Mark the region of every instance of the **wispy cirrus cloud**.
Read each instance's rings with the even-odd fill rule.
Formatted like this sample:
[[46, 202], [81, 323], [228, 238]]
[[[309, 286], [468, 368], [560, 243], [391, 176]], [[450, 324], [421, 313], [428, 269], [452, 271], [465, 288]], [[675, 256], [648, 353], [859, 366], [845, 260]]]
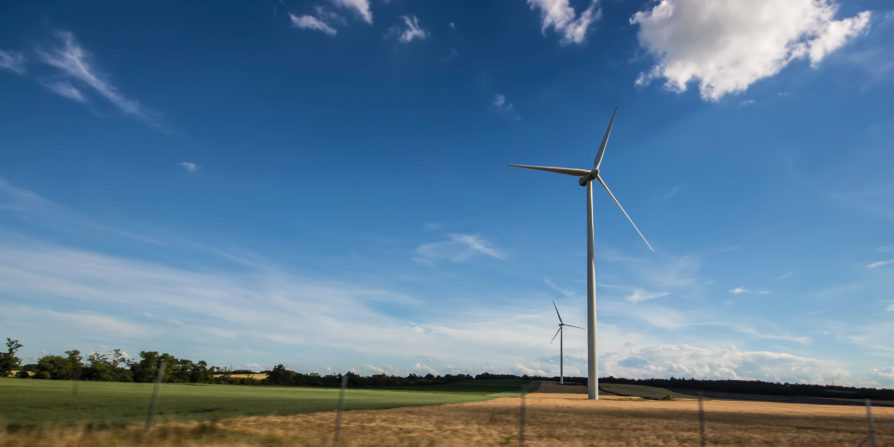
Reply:
[[180, 163], [180, 166], [184, 168], [187, 171], [191, 172], [195, 172], [198, 168], [197, 164], [193, 162], [184, 161]]
[[492, 99], [491, 104], [495, 112], [500, 116], [511, 121], [517, 121], [521, 120], [521, 117], [512, 103], [508, 102], [507, 98], [501, 93], [496, 93]]
[[890, 259], [892, 260], [887, 260], [874, 262], [867, 265], [866, 266], [867, 269], [873, 269], [889, 265], [894, 264], [894, 259]]
[[541, 31], [544, 35], [551, 28], [561, 36], [560, 40], [561, 44], [580, 44], [584, 42], [590, 26], [601, 18], [601, 8], [598, 8], [598, 0], [593, 0], [587, 8], [578, 15], [570, 4], [568, 0], [526, 0], [532, 10], [539, 9], [541, 14]]
[[289, 17], [294, 28], [313, 30], [319, 31], [330, 36], [334, 36], [337, 34], [337, 30], [322, 20], [311, 15], [305, 15], [297, 16], [289, 12]]
[[87, 99], [83, 93], [77, 88], [72, 85], [69, 81], [63, 80], [57, 80], [53, 81], [45, 80], [40, 83], [50, 91], [64, 97], [80, 103], [87, 102]]
[[[557, 374], [555, 351], [548, 343], [555, 322], [548, 301], [514, 297], [509, 305], [493, 304], [448, 312], [426, 312], [432, 305], [384, 285], [366, 286], [352, 273], [343, 278], [300, 274], [295, 268], [252, 259], [222, 266], [217, 259], [209, 260], [207, 251], [183, 263], [164, 262], [169, 256], [142, 257], [139, 252], [111, 254], [75, 246], [15, 237], [0, 230], [0, 325], [30, 340], [23, 355], [34, 356], [40, 348], [56, 351], [113, 343], [131, 353], [143, 349], [164, 350], [183, 357], [198, 352], [213, 364], [253, 364], [252, 369], [265, 369], [279, 363], [301, 371], [359, 370], [397, 374], [432, 372], [473, 373], [490, 372]], [[664, 343], [665, 335], [650, 337], [635, 333], [641, 325], [623, 328], [600, 324], [601, 361], [606, 374], [640, 377], [695, 376], [816, 382], [847, 381], [847, 375], [837, 363], [786, 353]], [[638, 304], [609, 298], [604, 308], [610, 320], [621, 311], [663, 330], [718, 325], [717, 318], [703, 310], [665, 308], [651, 302]], [[68, 224], [82, 225], [76, 215], [38, 195], [3, 183], [0, 189], [0, 212], [27, 212], [31, 221], [73, 219]], [[472, 250], [472, 256], [503, 257], [503, 253], [478, 235], [451, 234], [442, 242], [453, 243], [454, 248], [435, 247], [436, 259], [464, 258], [463, 250]], [[566, 335], [566, 372], [586, 371], [585, 337]], [[656, 267], [677, 266], [669, 277], [646, 272], [639, 276], [670, 284], [689, 284], [689, 280], [669, 279], [690, 271], [693, 261], [670, 260]], [[730, 327], [732, 331], [752, 337], [798, 342], [803, 338], [786, 333]], [[573, 306], [567, 310], [569, 321], [582, 321]], [[860, 334], [868, 340], [888, 339], [878, 334]], [[383, 355], [400, 367], [381, 366]], [[388, 312], [387, 308], [401, 308], [399, 313]], [[643, 264], [633, 258], [628, 263]]]
[[853, 17], [834, 20], [839, 6], [831, 0], [803, 0], [780, 2], [773, 0], [753, 0], [745, 3], [735, 2], [718, 3], [711, 0], [662, 0], [630, 17], [630, 24], [639, 26], [638, 35], [640, 45], [658, 60], [650, 70], [639, 74], [636, 85], [646, 85], [659, 78], [665, 79], [664, 87], [676, 92], [685, 92], [689, 82], [697, 82], [702, 100], [717, 101], [725, 95], [743, 92], [758, 80], [773, 76], [794, 60], [807, 59], [814, 68], [828, 55], [868, 30], [871, 12], [864, 11]]
[[631, 303], [637, 303], [654, 299], [664, 297], [670, 294], [669, 292], [648, 292], [643, 289], [636, 288], [633, 293], [624, 298]]
[[784, 280], [792, 276], [794, 272], [790, 271], [785, 273], [784, 273], [776, 278], [776, 280]]
[[428, 32], [422, 29], [419, 25], [418, 18], [414, 15], [404, 15], [400, 17], [404, 23], [404, 28], [399, 30], [398, 41], [405, 44], [412, 42], [414, 40], [423, 40], [427, 38]]
[[146, 108], [137, 101], [127, 97], [112, 83], [109, 77], [99, 73], [94, 64], [93, 56], [79, 44], [73, 33], [66, 31], [60, 31], [55, 34], [60, 44], [48, 49], [40, 48], [35, 50], [41, 62], [57, 69], [59, 79], [47, 81], [44, 85], [51, 91], [69, 99], [84, 103], [84, 96], [82, 92], [71, 84], [75, 83], [89, 88], [124, 113], [134, 117], [159, 130], [166, 130], [159, 118], [158, 114]]
[[373, 24], [373, 16], [370, 8], [370, 4], [368, 0], [331, 0], [333, 4], [346, 9], [351, 10], [356, 14], [364, 21], [369, 24]]
[[21, 53], [13, 51], [7, 51], [0, 49], [0, 69], [7, 70], [20, 75], [25, 74], [26, 57]]
[[729, 290], [728, 292], [736, 295], [743, 294], [754, 294], [765, 295], [771, 293], [766, 290], [754, 290], [745, 288], [740, 286]]
[[448, 235], [448, 240], [424, 244], [420, 246], [416, 249], [415, 261], [425, 264], [430, 264], [442, 260], [446, 260], [454, 262], [463, 262], [479, 255], [483, 255], [502, 260], [505, 259], [505, 255], [480, 236], [471, 234], [454, 233]]

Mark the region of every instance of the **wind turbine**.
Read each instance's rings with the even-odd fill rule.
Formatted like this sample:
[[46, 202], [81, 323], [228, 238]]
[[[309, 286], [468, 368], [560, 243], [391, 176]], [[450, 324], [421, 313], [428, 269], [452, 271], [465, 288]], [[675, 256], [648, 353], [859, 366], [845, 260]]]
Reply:
[[546, 171], [579, 177], [578, 182], [580, 186], [586, 186], [587, 206], [587, 285], [588, 299], [587, 303], [588, 345], [588, 399], [598, 399], [598, 374], [597, 343], [595, 277], [593, 206], [592, 184], [593, 180], [598, 180], [633, 226], [636, 231], [651, 251], [655, 252], [653, 248], [615, 197], [600, 175], [600, 166], [617, 111], [616, 107], [601, 144], [596, 154], [592, 170], [571, 168], [509, 164], [508, 166]]
[[553, 300], [554, 307], [556, 311], [559, 321], [559, 328], [556, 333], [551, 340], [550, 344], [554, 341], [557, 335], [560, 337], [560, 384], [564, 384], [563, 356], [563, 328], [567, 326], [580, 329], [584, 328], [564, 323], [554, 301]]

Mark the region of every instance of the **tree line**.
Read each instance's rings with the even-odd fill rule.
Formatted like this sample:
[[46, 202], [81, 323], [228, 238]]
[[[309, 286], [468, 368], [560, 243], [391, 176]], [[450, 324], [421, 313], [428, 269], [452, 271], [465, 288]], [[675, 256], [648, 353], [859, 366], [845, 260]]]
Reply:
[[316, 373], [299, 373], [287, 369], [280, 363], [271, 370], [261, 372], [267, 376], [261, 380], [246, 376], [256, 373], [249, 370], [231, 370], [208, 365], [205, 361], [195, 361], [178, 358], [167, 353], [160, 354], [156, 351], [141, 351], [139, 358], [129, 359], [119, 348], [105, 354], [96, 352], [92, 353], [85, 359], [78, 350], [65, 351], [65, 355], [46, 355], [39, 358], [35, 364], [22, 365], [22, 359], [17, 356], [17, 352], [22, 346], [19, 341], [7, 338], [7, 353], [0, 353], [0, 377], [5, 377], [17, 370], [16, 377], [37, 379], [133, 382], [152, 382], [156, 380], [160, 361], [164, 359], [163, 381], [175, 383], [206, 383], [322, 387], [340, 387], [344, 376], [349, 377], [349, 387], [393, 387], [443, 385], [469, 380], [516, 379], [516, 376], [485, 373], [474, 376], [465, 374], [423, 375], [410, 374], [405, 377], [383, 374], [363, 376], [354, 373], [321, 375]]
[[801, 396], [839, 398], [852, 398], [880, 400], [894, 400], [894, 390], [888, 389], [864, 388], [829, 385], [795, 384], [752, 380], [707, 380], [690, 378], [648, 379], [630, 379], [610, 377], [600, 379], [600, 383], [609, 383], [643, 385], [670, 389], [677, 391], [688, 391], [693, 390], [732, 393], [770, 395], [777, 396]]
[[[280, 363], [271, 370], [262, 372], [267, 377], [260, 380], [245, 376], [255, 372], [247, 370], [231, 370], [208, 365], [204, 360], [196, 362], [155, 351], [141, 351], [138, 358], [128, 359], [119, 348], [105, 354], [93, 352], [85, 360], [78, 350], [65, 351], [65, 355], [46, 355], [39, 358], [36, 364], [23, 365], [17, 354], [22, 345], [18, 340], [6, 338], [7, 352], [0, 352], [0, 377], [5, 377], [17, 370], [17, 377], [41, 379], [134, 382], [152, 382], [156, 380], [160, 361], [164, 359], [163, 381], [175, 383], [210, 383], [260, 385], [326, 387], [340, 387], [344, 374], [301, 373], [289, 370]], [[844, 398], [868, 398], [876, 400], [894, 400], [894, 390], [823, 385], [776, 383], [753, 380], [704, 380], [691, 378], [647, 379], [631, 379], [609, 377], [600, 379], [600, 383], [635, 384], [685, 391], [694, 390], [750, 394]], [[535, 377], [485, 373], [474, 376], [465, 374], [423, 375], [410, 374], [404, 377], [384, 374], [363, 376], [350, 372], [346, 374], [350, 387], [395, 387], [441, 385], [472, 380], [517, 379], [558, 380], [558, 377]], [[586, 384], [586, 377], [566, 377], [564, 382]]]
[[280, 363], [267, 373], [267, 377], [259, 383], [263, 384], [285, 386], [303, 386], [336, 387], [341, 385], [343, 377], [348, 376], [348, 386], [361, 388], [418, 386], [443, 385], [470, 380], [486, 380], [497, 376], [486, 373], [475, 376], [464, 374], [447, 374], [443, 376], [439, 375], [428, 374], [421, 376], [412, 373], [405, 377], [383, 374], [377, 374], [369, 376], [361, 376], [354, 373], [321, 375], [316, 373], [301, 373], [288, 370]]
[[129, 359], [119, 348], [107, 353], [92, 352], [85, 360], [79, 350], [65, 351], [65, 355], [46, 355], [39, 358], [35, 364], [22, 365], [22, 359], [17, 356], [17, 352], [22, 346], [19, 341], [7, 338], [7, 353], [0, 353], [0, 377], [7, 377], [12, 371], [17, 370], [16, 377], [39, 379], [109, 381], [124, 382], [152, 382], [156, 380], [160, 361], [164, 359], [163, 381], [175, 383], [212, 383], [219, 369], [202, 361], [195, 362], [188, 359], [181, 359], [166, 353], [160, 354], [156, 351], [141, 351], [139, 358]]

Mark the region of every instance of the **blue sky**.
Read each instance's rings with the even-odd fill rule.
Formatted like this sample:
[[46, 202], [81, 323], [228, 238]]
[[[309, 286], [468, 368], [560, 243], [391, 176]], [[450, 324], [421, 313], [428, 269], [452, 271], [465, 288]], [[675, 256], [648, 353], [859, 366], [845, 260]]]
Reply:
[[[771, 0], [713, 5], [707, 0], [617, 1], [414, 2], [403, 0], [295, 0], [207, 4], [181, 2], [5, 3], [0, 20], [0, 336], [21, 339], [25, 359], [63, 351], [158, 350], [223, 366], [263, 369], [280, 362], [301, 371], [414, 372], [497, 372], [558, 374], [558, 346], [548, 344], [556, 325], [551, 299], [571, 324], [585, 323], [585, 192], [573, 178], [509, 168], [507, 162], [587, 168], [615, 105], [620, 108], [602, 168], [604, 178], [657, 250], [651, 254], [604, 192], [595, 192], [600, 374], [633, 377], [710, 377], [894, 386], [894, 181], [890, 171], [894, 157], [894, 11], [886, 1]], [[586, 375], [585, 333], [566, 333], [566, 373]]]

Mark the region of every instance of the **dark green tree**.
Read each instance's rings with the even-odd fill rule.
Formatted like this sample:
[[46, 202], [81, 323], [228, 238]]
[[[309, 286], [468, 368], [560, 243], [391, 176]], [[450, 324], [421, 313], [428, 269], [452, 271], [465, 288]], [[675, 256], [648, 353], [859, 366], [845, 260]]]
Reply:
[[68, 380], [74, 378], [74, 368], [69, 358], [57, 355], [48, 355], [38, 359], [37, 370], [34, 377], [45, 379]]
[[16, 340], [9, 338], [6, 339], [7, 353], [0, 353], [0, 377], [7, 377], [12, 370], [19, 369], [21, 365], [21, 358], [16, 356], [17, 352], [23, 345]]

